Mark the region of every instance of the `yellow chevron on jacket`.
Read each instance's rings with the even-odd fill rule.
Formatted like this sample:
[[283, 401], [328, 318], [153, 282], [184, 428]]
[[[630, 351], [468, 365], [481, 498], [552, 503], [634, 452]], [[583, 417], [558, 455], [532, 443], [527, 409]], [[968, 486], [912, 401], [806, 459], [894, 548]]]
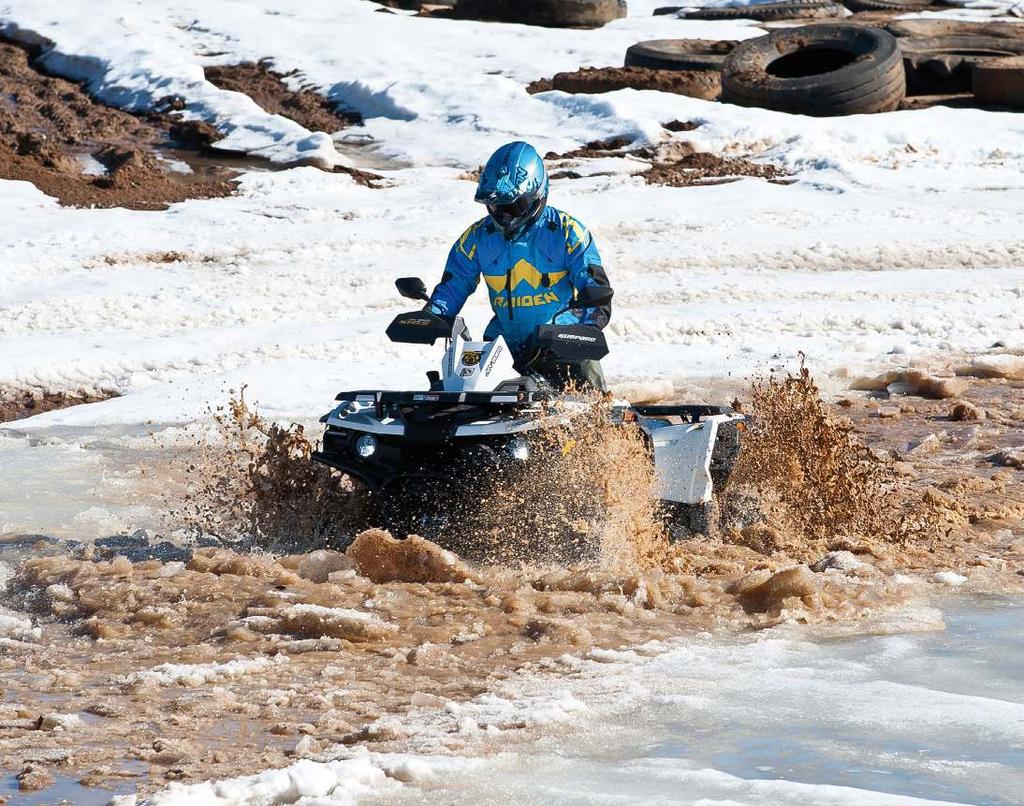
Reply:
[[[532, 288], [537, 289], [543, 285], [544, 276], [535, 266], [524, 259], [520, 259], [513, 266], [511, 272], [511, 287], [514, 291], [521, 282], [527, 282]], [[505, 291], [509, 273], [497, 275], [484, 275], [484, 280], [492, 291], [496, 294]], [[553, 286], [563, 279], [569, 273], [566, 271], [548, 272], [548, 287]]]

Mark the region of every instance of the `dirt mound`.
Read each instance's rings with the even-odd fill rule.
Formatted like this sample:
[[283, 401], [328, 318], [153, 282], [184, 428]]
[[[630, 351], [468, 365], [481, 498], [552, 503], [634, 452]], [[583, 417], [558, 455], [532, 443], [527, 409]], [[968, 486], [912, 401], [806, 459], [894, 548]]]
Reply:
[[698, 152], [684, 156], [673, 162], [655, 162], [650, 169], [640, 174], [650, 184], [680, 187], [727, 182], [743, 177], [752, 177], [766, 179], [770, 181], [785, 181], [786, 174], [778, 168], [770, 164], [756, 163], [743, 158], [726, 157], [707, 152]]
[[168, 132], [175, 121], [164, 115], [137, 116], [95, 102], [81, 85], [43, 73], [31, 63], [30, 54], [21, 47], [0, 40], [0, 148], [0, 178], [32, 182], [40, 190], [67, 205], [107, 207], [120, 206], [136, 209], [161, 209], [187, 199], [226, 196], [234, 191], [228, 174], [203, 176], [175, 172], [157, 158], [155, 149], [168, 145]]
[[206, 79], [221, 89], [243, 93], [251, 98], [267, 112], [284, 116], [310, 130], [333, 133], [363, 121], [357, 112], [340, 110], [327, 99], [315, 92], [304, 88], [291, 90], [285, 80], [295, 75], [298, 71], [281, 73], [271, 70], [269, 58], [258, 62], [206, 67], [204, 71]]
[[89, 391], [84, 390], [55, 392], [35, 389], [29, 390], [0, 389], [0, 423], [26, 418], [49, 411], [62, 409], [84, 404], [98, 402], [119, 396], [118, 392], [111, 390]]
[[605, 67], [601, 68], [585, 67], [576, 71], [558, 73], [549, 79], [540, 79], [530, 83], [526, 90], [532, 94], [553, 90], [571, 93], [591, 94], [609, 92], [626, 88], [663, 91], [708, 100], [715, 100], [721, 93], [720, 73], [713, 71], [691, 71], [659, 70], [637, 67]]
[[419, 536], [414, 535], [401, 540], [393, 538], [388, 532], [376, 529], [360, 533], [346, 551], [346, 555], [353, 560], [359, 574], [377, 583], [392, 582], [461, 582], [478, 579], [477, 573], [454, 554]]

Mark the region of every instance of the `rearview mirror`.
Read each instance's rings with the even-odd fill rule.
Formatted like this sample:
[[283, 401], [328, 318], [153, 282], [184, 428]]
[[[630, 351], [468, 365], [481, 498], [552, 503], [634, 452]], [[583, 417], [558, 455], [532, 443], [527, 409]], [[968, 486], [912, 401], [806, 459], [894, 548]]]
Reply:
[[420, 278], [414, 277], [404, 277], [396, 280], [395, 285], [401, 296], [415, 300], [429, 301], [429, 297], [426, 286]]
[[612, 299], [614, 292], [610, 286], [600, 285], [590, 285], [577, 292], [576, 299], [572, 307], [601, 307], [610, 303]]

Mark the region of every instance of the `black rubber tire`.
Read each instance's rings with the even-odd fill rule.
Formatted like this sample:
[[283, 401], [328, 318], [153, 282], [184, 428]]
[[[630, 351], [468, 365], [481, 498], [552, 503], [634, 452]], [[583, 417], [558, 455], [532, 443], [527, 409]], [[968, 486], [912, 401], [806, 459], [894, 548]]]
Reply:
[[1024, 39], [1015, 40], [989, 36], [954, 35], [934, 37], [906, 37], [898, 40], [903, 57], [907, 81], [907, 92], [911, 95], [960, 93], [972, 91], [972, 72], [976, 64], [998, 58], [1024, 55]]
[[737, 7], [688, 9], [680, 12], [680, 18], [690, 20], [744, 20], [748, 19], [762, 22], [807, 19], [835, 18], [844, 15], [844, 7], [830, 0], [786, 0], [779, 2], [757, 3], [749, 6]]
[[721, 70], [726, 57], [734, 48], [737, 42], [730, 41], [672, 39], [642, 41], [627, 48], [624, 63], [626, 67], [639, 67], [651, 69], [684, 71], [697, 70]]
[[1016, 109], [1024, 109], [1024, 58], [1013, 58], [1011, 59], [1002, 59], [992, 62], [982, 62], [974, 66], [972, 81], [973, 92], [979, 104]]
[[670, 542], [675, 542], [681, 540], [712, 536], [716, 533], [719, 522], [719, 506], [716, 498], [710, 502], [689, 505], [673, 502], [663, 502], [663, 520], [665, 524]]
[[729, 479], [742, 451], [741, 436], [737, 423], [730, 422], [719, 425], [710, 463], [710, 473], [713, 484], [713, 491], [716, 496], [721, 494], [727, 486]]
[[934, 4], [927, 0], [841, 0], [848, 10], [855, 12], [894, 11], [910, 12], [922, 10]]
[[518, 23], [550, 27], [597, 28], [615, 19], [626, 17], [626, 0], [458, 0], [453, 13], [456, 18]]
[[932, 18], [928, 19], [894, 19], [881, 26], [897, 37], [930, 38], [944, 36], [985, 36], [1003, 39], [1020, 40], [1024, 39], [1024, 22], [971, 21], [961, 20], [944, 20]]
[[[846, 115], [892, 111], [898, 108], [905, 95], [905, 80], [902, 57], [895, 37], [880, 29], [852, 24], [820, 24], [776, 30], [766, 36], [741, 42], [726, 59], [722, 72], [723, 100], [734, 104], [816, 116]], [[804, 64], [816, 58], [817, 63]]]

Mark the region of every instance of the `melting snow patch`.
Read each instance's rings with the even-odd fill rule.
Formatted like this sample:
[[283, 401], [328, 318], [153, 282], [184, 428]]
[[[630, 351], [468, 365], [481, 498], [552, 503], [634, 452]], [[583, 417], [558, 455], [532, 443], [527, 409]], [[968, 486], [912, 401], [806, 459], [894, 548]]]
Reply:
[[41, 628], [32, 626], [31, 620], [6, 609], [0, 609], [0, 636], [21, 641], [37, 640], [41, 635]]
[[130, 685], [152, 682], [158, 685], [178, 685], [196, 687], [209, 682], [235, 678], [287, 662], [288, 658], [280, 654], [271, 658], [239, 658], [223, 663], [197, 664], [181, 664], [165, 663], [148, 670], [132, 673], [117, 681], [123, 684]]
[[[360, 797], [389, 786], [400, 786], [366, 755], [350, 759], [326, 762], [303, 760], [285, 768], [237, 778], [191, 785], [172, 784], [165, 790], [142, 801], [135, 795], [113, 799], [112, 806], [193, 806], [198, 803], [207, 806], [250, 806], [304, 802], [329, 802], [333, 806], [355, 804]], [[324, 798], [324, 801], [313, 801], [308, 799]]]

